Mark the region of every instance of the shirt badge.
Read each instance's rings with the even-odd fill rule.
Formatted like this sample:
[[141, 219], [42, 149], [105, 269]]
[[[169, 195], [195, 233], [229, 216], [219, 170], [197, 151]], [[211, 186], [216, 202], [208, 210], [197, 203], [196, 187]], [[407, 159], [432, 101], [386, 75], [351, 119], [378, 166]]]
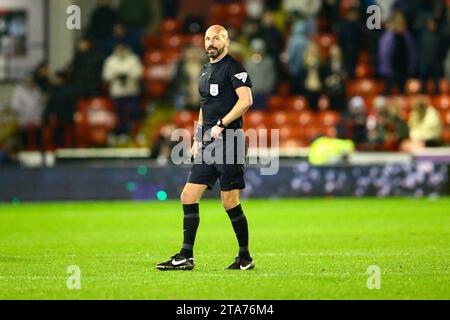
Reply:
[[219, 85], [217, 84], [210, 84], [210, 95], [213, 96], [217, 96], [219, 93]]
[[241, 72], [243, 73], [239, 73], [233, 76], [237, 77], [236, 78], [240, 80], [244, 83], [246, 82], [248, 75], [246, 72]]

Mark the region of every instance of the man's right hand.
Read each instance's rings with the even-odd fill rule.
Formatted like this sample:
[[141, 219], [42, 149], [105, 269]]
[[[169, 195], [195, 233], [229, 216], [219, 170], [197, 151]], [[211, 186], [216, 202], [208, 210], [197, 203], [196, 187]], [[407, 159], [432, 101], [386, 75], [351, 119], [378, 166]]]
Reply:
[[193, 158], [196, 158], [197, 155], [201, 146], [201, 143], [197, 141], [194, 141], [192, 146], [191, 149], [191, 154]]

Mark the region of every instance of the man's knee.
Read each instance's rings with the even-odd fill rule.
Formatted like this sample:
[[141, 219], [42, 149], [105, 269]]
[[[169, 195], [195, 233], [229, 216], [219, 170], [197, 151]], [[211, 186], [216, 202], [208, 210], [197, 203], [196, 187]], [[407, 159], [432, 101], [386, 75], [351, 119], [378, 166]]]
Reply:
[[196, 199], [193, 194], [193, 193], [186, 190], [184, 190], [181, 195], [180, 199], [182, 203], [183, 204], [187, 205], [188, 204], [193, 204], [198, 202], [198, 199], [196, 202]]
[[222, 195], [222, 203], [225, 210], [229, 210], [238, 206], [240, 202], [238, 193], [237, 195], [231, 192], [223, 192]]
[[189, 204], [194, 204], [199, 202], [203, 193], [204, 189], [202, 188], [197, 188], [185, 187], [180, 197], [181, 202], [186, 205]]

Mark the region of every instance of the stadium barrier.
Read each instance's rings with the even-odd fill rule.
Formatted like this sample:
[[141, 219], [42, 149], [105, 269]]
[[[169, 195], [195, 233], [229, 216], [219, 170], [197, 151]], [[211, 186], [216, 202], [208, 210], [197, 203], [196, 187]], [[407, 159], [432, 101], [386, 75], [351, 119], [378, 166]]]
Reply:
[[[411, 161], [392, 161], [385, 164], [375, 161], [370, 164], [361, 163], [327, 166], [312, 166], [305, 160], [300, 159], [290, 160], [282, 160], [277, 175], [260, 175], [260, 167], [251, 165], [246, 168], [245, 175], [247, 187], [242, 192], [244, 198], [267, 198], [333, 196], [354, 196], [359, 197], [372, 196], [383, 197], [396, 196], [419, 197], [437, 197], [450, 194], [448, 161], [439, 161], [439, 156], [427, 155], [422, 158], [417, 157]], [[119, 200], [130, 200], [144, 201], [148, 200], [163, 201], [167, 199], [178, 199], [187, 177], [189, 166], [185, 165], [176, 166], [170, 165], [159, 166], [154, 164], [149, 165], [149, 160], [137, 159], [133, 160], [114, 160], [105, 163], [105, 160], [77, 161], [60, 164], [52, 168], [46, 167], [31, 168], [3, 167], [0, 173], [0, 202], [45, 201]], [[219, 191], [218, 182], [213, 191], [205, 193], [205, 197], [218, 197]]]

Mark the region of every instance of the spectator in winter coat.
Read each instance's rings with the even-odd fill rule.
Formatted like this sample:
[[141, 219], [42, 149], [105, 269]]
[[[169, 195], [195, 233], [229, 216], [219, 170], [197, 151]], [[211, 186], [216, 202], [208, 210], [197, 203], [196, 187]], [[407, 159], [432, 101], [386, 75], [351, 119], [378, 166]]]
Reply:
[[139, 100], [141, 79], [143, 74], [143, 67], [138, 57], [124, 44], [119, 44], [116, 48], [114, 52], [105, 62], [103, 70], [103, 79], [109, 83], [109, 90], [111, 98], [114, 100], [120, 121], [117, 131], [118, 134], [126, 134], [131, 132], [131, 127], [134, 121], [138, 119], [139, 115]]
[[34, 139], [35, 142], [39, 143], [40, 139], [40, 131], [42, 123], [42, 118], [44, 110], [44, 105], [43, 96], [41, 91], [30, 77], [16, 87], [13, 93], [11, 104], [11, 108], [16, 117], [19, 127], [20, 134], [23, 145], [27, 145], [30, 143], [29, 138]]
[[438, 94], [439, 90], [439, 80], [442, 66], [440, 57], [441, 51], [440, 45], [441, 41], [440, 37], [437, 33], [437, 27], [436, 22], [432, 19], [428, 19], [426, 25], [426, 29], [422, 31], [418, 40], [417, 48], [418, 64], [418, 71], [422, 84], [422, 93], [426, 93], [426, 85], [428, 80], [432, 78], [434, 85], [434, 94]]
[[407, 79], [414, 71], [415, 63], [416, 59], [414, 42], [412, 37], [408, 31], [406, 26], [406, 22], [402, 14], [398, 13], [394, 18], [387, 31], [382, 36], [379, 42], [379, 74], [385, 78], [386, 80], [385, 94], [391, 94], [393, 86], [398, 86], [400, 93], [404, 93]]
[[102, 81], [101, 74], [103, 61], [101, 56], [95, 49], [92, 42], [86, 38], [81, 38], [78, 43], [72, 66], [71, 74], [74, 87], [78, 96], [83, 97], [91, 97], [97, 95]]

